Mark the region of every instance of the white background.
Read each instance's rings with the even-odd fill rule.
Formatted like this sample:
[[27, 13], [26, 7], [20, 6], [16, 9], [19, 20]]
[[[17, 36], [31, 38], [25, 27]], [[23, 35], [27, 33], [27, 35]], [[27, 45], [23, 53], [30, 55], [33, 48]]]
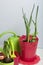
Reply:
[[[30, 14], [34, 3], [35, 3], [35, 8], [33, 18], [35, 17], [35, 13], [37, 5], [39, 5], [39, 9], [38, 20], [38, 31], [39, 43], [38, 47], [43, 48], [43, 0], [0, 0], [0, 33], [4, 32], [5, 31], [12, 31], [16, 32], [17, 35], [20, 35], [25, 34], [25, 26], [23, 21], [22, 12], [22, 7], [24, 9], [24, 13], [25, 11], [28, 19], [29, 19]], [[6, 37], [6, 35], [3, 39], [0, 39], [0, 46], [2, 46], [3, 45], [3, 41], [1, 40], [4, 40]], [[32, 29], [33, 31], [33, 28]]]

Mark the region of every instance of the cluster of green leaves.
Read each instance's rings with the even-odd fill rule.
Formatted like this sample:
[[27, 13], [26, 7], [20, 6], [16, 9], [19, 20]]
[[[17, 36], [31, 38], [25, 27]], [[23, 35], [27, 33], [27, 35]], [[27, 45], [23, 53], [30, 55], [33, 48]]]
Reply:
[[32, 21], [35, 27], [34, 36], [35, 38], [37, 34], [37, 19], [38, 11], [39, 7], [37, 5], [36, 17], [35, 18], [35, 22], [32, 18], [32, 16], [35, 6], [35, 5], [34, 3], [31, 13], [29, 20], [27, 18], [22, 8], [23, 17], [26, 29], [26, 41], [30, 42], [29, 41], [30, 29], [31, 23]]
[[4, 47], [3, 48], [4, 54], [7, 58], [11, 57], [12, 58], [16, 57], [14, 54], [14, 45], [13, 45], [11, 40], [7, 41], [9, 40], [5, 41], [4, 42]]
[[[8, 40], [4, 41], [4, 45], [3, 50], [1, 47], [0, 50], [3, 54], [4, 53], [5, 56], [9, 58], [9, 57], [13, 58], [16, 57], [14, 53], [14, 47], [13, 40], [11, 39], [10, 38], [12, 38], [11, 36], [9, 39], [8, 37]], [[4, 33], [0, 34], [0, 37], [3, 37], [3, 35], [10, 33], [14, 34], [14, 37], [17, 35], [13, 32], [2, 32]]]

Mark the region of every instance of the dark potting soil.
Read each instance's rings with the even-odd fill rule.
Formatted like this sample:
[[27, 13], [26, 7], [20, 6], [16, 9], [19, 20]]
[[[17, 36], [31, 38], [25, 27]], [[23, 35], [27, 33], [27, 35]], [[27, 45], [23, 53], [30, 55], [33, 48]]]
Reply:
[[[29, 43], [37, 41], [34, 39], [30, 40], [29, 39]], [[27, 40], [23, 40], [23, 42], [27, 42]]]
[[13, 62], [13, 59], [9, 58], [4, 58], [6, 59], [0, 60], [0, 62], [6, 63], [10, 63]]
[[28, 41], [24, 39], [23, 42], [27, 42]]

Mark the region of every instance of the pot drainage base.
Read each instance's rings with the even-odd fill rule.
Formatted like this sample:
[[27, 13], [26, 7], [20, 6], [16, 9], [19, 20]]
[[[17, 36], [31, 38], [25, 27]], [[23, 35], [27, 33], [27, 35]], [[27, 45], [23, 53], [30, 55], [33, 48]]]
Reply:
[[39, 62], [40, 61], [40, 57], [37, 55], [36, 55], [34, 60], [33, 61], [29, 61], [27, 62], [20, 59], [22, 58], [19, 58], [19, 62], [20, 64], [24, 64], [28, 65], [31, 64], [29, 65], [34, 64], [35, 64]]

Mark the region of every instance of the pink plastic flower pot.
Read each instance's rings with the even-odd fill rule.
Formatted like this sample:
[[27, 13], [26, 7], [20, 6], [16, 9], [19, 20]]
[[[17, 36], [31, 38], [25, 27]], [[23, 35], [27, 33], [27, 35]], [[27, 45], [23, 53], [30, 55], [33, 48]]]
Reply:
[[26, 36], [24, 35], [22, 36], [21, 36], [19, 40], [20, 42], [20, 46], [21, 50], [20, 55], [21, 59], [25, 61], [33, 61], [36, 55], [36, 51], [38, 43], [38, 39], [37, 36], [35, 42], [28, 42], [22, 41], [26, 39]]

